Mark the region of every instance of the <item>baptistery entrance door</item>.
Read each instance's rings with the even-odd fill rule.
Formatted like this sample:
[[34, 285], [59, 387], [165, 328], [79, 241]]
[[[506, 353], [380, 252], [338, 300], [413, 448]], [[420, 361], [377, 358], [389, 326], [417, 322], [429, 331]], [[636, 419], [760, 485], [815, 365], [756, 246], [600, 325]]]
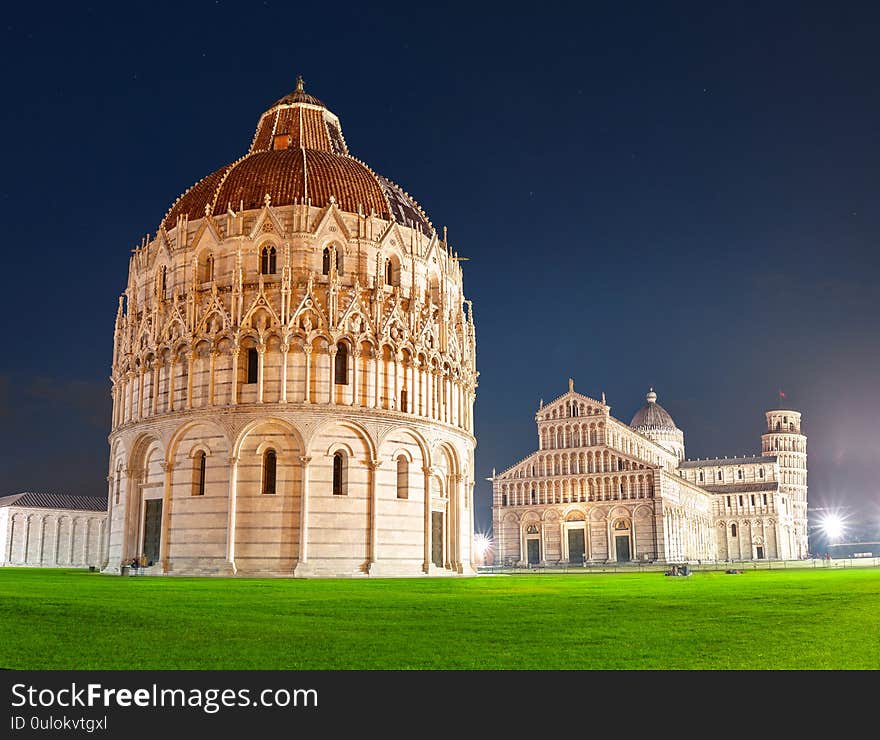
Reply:
[[540, 540], [536, 538], [527, 540], [527, 550], [528, 564], [532, 565], [540, 563]]
[[149, 562], [157, 563], [160, 555], [161, 528], [162, 518], [162, 509], [163, 501], [160, 499], [150, 499], [145, 501], [144, 516], [143, 542], [142, 552]]
[[431, 511], [432, 523], [431, 548], [432, 559], [432, 564], [441, 569], [444, 565], [443, 560], [443, 538], [444, 534], [443, 519], [443, 512]]
[[568, 559], [570, 563], [578, 564], [582, 564], [584, 560], [585, 550], [585, 542], [584, 529], [568, 529]]
[[630, 550], [630, 539], [628, 535], [624, 536], [617, 535], [615, 539], [616, 560], [619, 562], [627, 562], [631, 559]]

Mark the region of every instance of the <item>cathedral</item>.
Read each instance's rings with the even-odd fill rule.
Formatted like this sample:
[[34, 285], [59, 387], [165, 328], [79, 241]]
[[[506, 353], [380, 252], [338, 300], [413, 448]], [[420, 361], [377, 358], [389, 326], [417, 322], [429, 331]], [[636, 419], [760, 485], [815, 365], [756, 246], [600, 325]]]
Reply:
[[628, 425], [613, 417], [603, 393], [600, 401], [576, 392], [570, 379], [568, 392], [537, 411], [538, 450], [493, 478], [494, 563], [517, 566], [604, 563], [801, 559], [807, 556], [807, 489], [806, 438], [801, 432], [801, 413], [784, 408], [767, 411], [760, 456], [686, 460], [683, 434], [651, 389], [644, 404]]
[[136, 559], [154, 574], [243, 574], [283, 576], [438, 575], [472, 573], [475, 362], [475, 333], [471, 304], [464, 297], [460, 260], [411, 195], [350, 154], [339, 119], [298, 80], [296, 89], [261, 113], [247, 153], [203, 178], [177, 199], [151, 236], [134, 249], [115, 321], [112, 368], [113, 411], [108, 478], [108, 519], [104, 571], [114, 572]]

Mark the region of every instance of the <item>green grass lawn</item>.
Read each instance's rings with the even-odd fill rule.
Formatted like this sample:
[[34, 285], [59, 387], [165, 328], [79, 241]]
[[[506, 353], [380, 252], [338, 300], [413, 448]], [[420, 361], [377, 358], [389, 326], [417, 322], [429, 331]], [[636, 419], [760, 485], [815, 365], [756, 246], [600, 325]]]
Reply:
[[668, 578], [659, 573], [495, 576], [455, 579], [322, 580], [114, 577], [80, 571], [0, 568], [0, 669], [875, 669], [880, 668], [880, 569], [757, 571], [734, 576], [711, 571], [686, 578]]

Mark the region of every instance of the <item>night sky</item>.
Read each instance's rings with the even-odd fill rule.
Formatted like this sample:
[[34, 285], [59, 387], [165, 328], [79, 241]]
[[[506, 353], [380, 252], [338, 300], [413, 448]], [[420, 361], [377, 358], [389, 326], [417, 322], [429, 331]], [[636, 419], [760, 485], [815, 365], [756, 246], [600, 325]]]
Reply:
[[396, 11], [342, 3], [214, 2], [23, 5], [3, 10], [2, 65], [4, 339], [0, 375], [0, 495], [31, 489], [105, 496], [113, 322], [131, 250], [191, 183], [245, 153], [262, 110], [294, 88], [296, 75], [339, 116], [352, 153], [412, 193], [461, 255], [477, 328], [477, 527], [490, 528], [491, 468], [505, 469], [536, 449], [536, 406], [566, 391], [568, 377], [588, 396], [606, 395], [614, 416], [628, 422], [651, 386], [684, 433], [688, 458], [759, 453], [765, 412], [784, 390], [790, 405], [804, 412], [811, 506], [842, 506], [857, 521], [880, 527], [880, 371], [878, 252], [880, 185], [880, 8], [864, 3], [769, 4], [535, 3], [529, 12], [467, 4], [434, 9], [399, 3]]

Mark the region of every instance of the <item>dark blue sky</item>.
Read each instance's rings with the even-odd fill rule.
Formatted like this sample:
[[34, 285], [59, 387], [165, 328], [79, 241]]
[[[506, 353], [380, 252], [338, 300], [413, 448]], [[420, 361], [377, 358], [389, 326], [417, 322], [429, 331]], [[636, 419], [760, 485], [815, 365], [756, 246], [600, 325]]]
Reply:
[[109, 370], [117, 295], [124, 289], [129, 251], [191, 183], [247, 151], [260, 112], [294, 87], [296, 75], [340, 117], [351, 152], [414, 194], [438, 228], [448, 224], [451, 245], [465, 257], [465, 292], [474, 303], [481, 377], [476, 408], [478, 526], [489, 528], [490, 468], [503, 469], [534, 450], [537, 401], [564, 393], [569, 375], [587, 395], [605, 393], [615, 415], [628, 422], [651, 384], [684, 433], [689, 458], [758, 452], [764, 412], [782, 387], [803, 416], [808, 442], [811, 505], [843, 505], [880, 523], [880, 482], [876, 477], [880, 407], [880, 293], [877, 289], [880, 179], [880, 10], [858, 2], [847, 9], [830, 4], [535, 4], [530, 11], [473, 4], [436, 8], [213, 2], [20, 5], [3, 17], [3, 204], [4, 348], [0, 365], [0, 494], [40, 488], [104, 495], [109, 421]]

